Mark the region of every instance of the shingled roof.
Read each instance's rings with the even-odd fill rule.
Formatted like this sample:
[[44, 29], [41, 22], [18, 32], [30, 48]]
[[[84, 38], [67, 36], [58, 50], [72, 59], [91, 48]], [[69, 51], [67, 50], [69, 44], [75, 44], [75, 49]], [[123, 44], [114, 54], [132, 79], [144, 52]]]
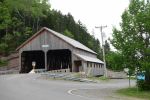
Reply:
[[95, 54], [98, 54], [84, 45], [77, 41], [62, 34], [52, 30], [46, 27], [44, 27], [36, 33], [22, 44], [15, 50], [18, 50], [23, 47], [27, 44], [32, 40], [38, 36], [38, 35], [42, 33], [42, 31], [46, 30], [58, 37], [66, 42], [76, 48], [84, 50]]
[[97, 58], [90, 57], [88, 56], [76, 53], [74, 53], [76, 56], [85, 61], [93, 62], [98, 63], [104, 64], [105, 63]]

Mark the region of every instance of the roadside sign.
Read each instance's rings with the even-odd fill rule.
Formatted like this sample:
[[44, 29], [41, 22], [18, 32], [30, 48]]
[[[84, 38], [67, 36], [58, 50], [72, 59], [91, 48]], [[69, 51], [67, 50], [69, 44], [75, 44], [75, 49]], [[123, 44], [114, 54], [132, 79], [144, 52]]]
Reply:
[[138, 73], [137, 75], [137, 79], [140, 80], [145, 80], [145, 74], [143, 73]]

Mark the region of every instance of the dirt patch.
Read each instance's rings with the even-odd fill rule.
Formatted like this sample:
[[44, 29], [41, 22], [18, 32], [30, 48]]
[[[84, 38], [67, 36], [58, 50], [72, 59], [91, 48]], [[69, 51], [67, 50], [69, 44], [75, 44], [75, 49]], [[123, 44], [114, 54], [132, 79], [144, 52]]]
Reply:
[[19, 73], [19, 54], [17, 53], [13, 53], [11, 54], [7, 57], [0, 57], [0, 59], [8, 61], [8, 62], [7, 66], [0, 67], [0, 75], [5, 74]]

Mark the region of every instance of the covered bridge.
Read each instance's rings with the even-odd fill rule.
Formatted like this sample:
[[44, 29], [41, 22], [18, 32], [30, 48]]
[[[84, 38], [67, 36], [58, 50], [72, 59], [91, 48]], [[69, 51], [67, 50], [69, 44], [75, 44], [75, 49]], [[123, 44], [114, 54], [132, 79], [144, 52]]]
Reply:
[[93, 51], [79, 42], [75, 40], [61, 34], [45, 27], [44, 27], [36, 33], [26, 41], [17, 48], [16, 50], [19, 51], [19, 65], [20, 73], [27, 73], [31, 71], [32, 69], [32, 63], [33, 61], [36, 62], [36, 69], [46, 69], [47, 71], [56, 70], [61, 70], [66, 69], [70, 71], [71, 72], [85, 72], [86, 74], [95, 75], [103, 75], [104, 73], [103, 62], [97, 58], [97, 54]]

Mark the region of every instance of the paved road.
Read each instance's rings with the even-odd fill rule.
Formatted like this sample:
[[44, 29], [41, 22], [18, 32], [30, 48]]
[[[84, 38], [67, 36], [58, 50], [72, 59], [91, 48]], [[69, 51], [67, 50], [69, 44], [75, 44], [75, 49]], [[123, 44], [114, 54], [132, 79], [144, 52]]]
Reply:
[[[47, 80], [39, 78], [40, 76], [40, 74], [24, 74], [18, 75], [20, 74], [16, 74], [14, 75], [4, 75], [0, 76], [0, 100], [129, 100], [131, 99], [126, 99], [115, 97], [115, 93], [114, 95], [113, 92], [110, 91], [113, 91], [119, 88], [126, 87], [128, 86], [128, 81], [126, 80], [112, 80], [108, 82], [94, 83], [75, 82], [59, 80]], [[133, 82], [132, 82], [133, 84], [135, 83]]]

